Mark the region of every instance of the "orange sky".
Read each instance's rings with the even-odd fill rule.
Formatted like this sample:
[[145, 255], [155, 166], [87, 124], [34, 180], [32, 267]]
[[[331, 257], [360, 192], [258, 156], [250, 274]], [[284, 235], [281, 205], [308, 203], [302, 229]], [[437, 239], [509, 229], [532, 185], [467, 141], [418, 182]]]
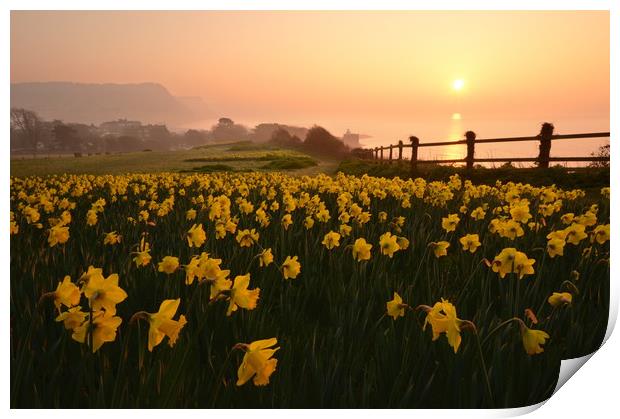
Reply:
[[[407, 135], [396, 130], [381, 132], [381, 124], [393, 126], [433, 119], [449, 121], [453, 112], [461, 112], [464, 120], [556, 121], [596, 121], [582, 124], [584, 129], [609, 129], [609, 13], [605, 11], [503, 12], [178, 12], [11, 12], [11, 81], [141, 82], [152, 81], [165, 85], [173, 95], [200, 95], [218, 115], [227, 115], [240, 122], [277, 121], [309, 124], [323, 122], [338, 132], [348, 127], [378, 136]], [[457, 94], [451, 87], [455, 78], [465, 79], [465, 88]]]

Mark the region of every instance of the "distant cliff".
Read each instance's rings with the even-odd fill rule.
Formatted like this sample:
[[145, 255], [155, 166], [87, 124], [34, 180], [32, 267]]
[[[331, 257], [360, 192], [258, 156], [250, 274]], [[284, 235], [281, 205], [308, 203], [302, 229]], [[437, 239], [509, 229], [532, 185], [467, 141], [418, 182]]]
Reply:
[[124, 84], [89, 84], [66, 82], [34, 82], [30, 83], [11, 83], [11, 107], [25, 108], [35, 111], [44, 119], [58, 119], [68, 122], [97, 123], [124, 118], [141, 121], [145, 123], [164, 123], [170, 125], [181, 124], [208, 119], [214, 115], [200, 97], [173, 97], [164, 86], [156, 83]]

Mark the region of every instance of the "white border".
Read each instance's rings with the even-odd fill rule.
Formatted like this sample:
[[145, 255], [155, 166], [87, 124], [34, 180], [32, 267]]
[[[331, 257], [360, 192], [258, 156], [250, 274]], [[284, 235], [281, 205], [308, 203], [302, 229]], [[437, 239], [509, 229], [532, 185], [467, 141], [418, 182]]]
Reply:
[[[203, 10], [350, 10], [603, 10], [611, 10], [611, 63], [610, 82], [611, 93], [610, 124], [613, 138], [618, 127], [618, 72], [619, 8], [615, 2], [574, 0], [554, 1], [524, 0], [518, 1], [419, 1], [387, 0], [379, 2], [322, 0], [280, 1], [271, 0], [261, 1], [250, 0], [204, 1], [181, 0], [171, 1], [153, 0], [149, 1], [91, 0], [87, 2], [76, 0], [55, 1], [31, 0], [5, 0], [0, 7], [3, 12], [0, 18], [2, 31], [1, 54], [2, 64], [0, 68], [4, 82], [0, 86], [2, 93], [4, 114], [8, 117], [2, 119], [2, 156], [5, 162], [9, 160], [9, 133], [10, 83], [10, 10]], [[612, 264], [611, 277], [611, 302], [609, 326], [604, 347], [593, 355], [587, 367], [580, 371], [577, 378], [570, 380], [541, 408], [530, 414], [532, 418], [561, 417], [606, 416], [617, 410], [617, 385], [620, 369], [616, 354], [620, 354], [620, 340], [617, 333], [610, 336], [618, 314], [618, 294], [617, 271]], [[9, 409], [10, 380], [9, 369], [9, 326], [10, 310], [8, 302], [10, 293], [9, 274], [9, 182], [10, 170], [8, 165], [2, 165], [2, 197], [0, 241], [5, 304], [3, 308], [2, 336], [6, 339], [2, 349], [5, 375], [2, 385], [6, 409]], [[230, 411], [197, 411], [183, 410], [178, 414], [200, 417], [206, 415], [220, 417], [231, 415], [256, 419], [286, 417], [293, 414], [302, 418], [312, 418], [316, 413], [308, 410], [302, 411], [265, 410], [255, 411], [240, 410]], [[525, 409], [493, 410], [420, 410], [402, 413], [416, 415], [431, 415], [435, 417], [485, 417], [512, 416], [527, 413], [541, 406], [533, 406]], [[391, 410], [339, 410], [333, 411], [336, 415], [375, 419], [379, 415], [395, 415]], [[110, 412], [99, 410], [85, 411], [59, 411], [50, 410], [45, 412], [45, 416], [87, 415], [94, 418], [108, 416]], [[615, 180], [612, 184], [612, 215], [619, 211]], [[171, 412], [150, 410], [147, 414], [152, 417], [167, 417]], [[612, 225], [612, 253], [617, 247], [615, 238], [618, 231], [615, 221]], [[618, 167], [612, 163], [611, 178], [618, 179]], [[15, 416], [31, 415], [29, 411], [10, 411]], [[129, 416], [136, 413], [124, 411], [114, 411], [115, 415]], [[332, 411], [322, 413], [330, 415]]]

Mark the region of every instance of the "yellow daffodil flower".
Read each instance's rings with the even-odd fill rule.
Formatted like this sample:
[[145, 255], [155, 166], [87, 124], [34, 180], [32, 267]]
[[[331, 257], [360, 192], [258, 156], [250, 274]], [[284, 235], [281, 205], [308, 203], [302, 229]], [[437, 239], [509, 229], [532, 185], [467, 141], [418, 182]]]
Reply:
[[560, 293], [556, 292], [552, 292], [554, 293], [548, 298], [548, 303], [554, 307], [572, 303], [572, 294], [571, 294], [567, 292]]
[[548, 241], [547, 246], [547, 251], [550, 257], [553, 258], [558, 255], [563, 256], [564, 247], [566, 242], [562, 239], [557, 238], [553, 238]]
[[533, 259], [529, 259], [525, 253], [517, 251], [515, 248], [504, 248], [494, 259], [492, 265], [492, 271], [499, 273], [500, 277], [503, 278], [509, 273], [517, 273], [520, 280], [526, 275], [530, 275], [534, 273], [533, 265], [536, 261]]
[[288, 255], [281, 267], [284, 279], [290, 279], [288, 278], [294, 279], [298, 276], [301, 270], [301, 265], [298, 261], [298, 256], [293, 256], [292, 258]]
[[346, 224], [341, 224], [339, 227], [339, 231], [342, 237], [347, 237], [351, 234], [352, 228], [352, 227]]
[[259, 255], [259, 263], [260, 267], [265, 267], [272, 263], [274, 259], [271, 248], [270, 248], [263, 250]]
[[191, 221], [195, 220], [197, 213], [195, 209], [191, 209], [186, 211], [186, 220]]
[[395, 320], [399, 317], [403, 317], [405, 314], [405, 309], [408, 307], [407, 304], [404, 304], [402, 299], [398, 293], [394, 292], [392, 300], [387, 302], [387, 314]]
[[286, 231], [288, 228], [293, 222], [291, 214], [285, 214], [282, 218], [282, 225]]
[[409, 248], [410, 242], [406, 237], [398, 236], [397, 239], [397, 243], [400, 248], [400, 250], [405, 250]]
[[371, 252], [372, 244], [367, 243], [364, 238], [358, 238], [354, 243], [352, 249], [352, 254], [354, 259], [358, 261], [366, 260], [370, 260], [371, 256]]
[[55, 321], [60, 322], [62, 321], [65, 329], [70, 330], [74, 330], [81, 326], [89, 315], [88, 313], [81, 311], [81, 306], [75, 306], [60, 314], [55, 318]]
[[443, 332], [446, 335], [449, 345], [453, 347], [454, 353], [457, 352], [461, 342], [461, 337], [460, 333], [462, 320], [458, 319], [457, 316], [456, 308], [447, 300], [442, 299], [442, 301], [437, 303], [428, 311], [423, 328], [425, 330], [427, 324], [431, 324], [433, 336], [432, 340], [436, 341]]
[[[105, 311], [99, 311], [93, 314], [92, 329], [92, 340], [93, 344], [92, 351], [94, 354], [105, 342], [113, 342], [116, 338], [117, 329], [122, 322], [121, 318]], [[83, 324], [73, 329], [72, 338], [78, 342], [83, 343], [88, 343], [90, 326], [90, 320], [86, 320]]]
[[83, 290], [85, 297], [89, 299], [91, 309], [97, 311], [104, 309], [108, 315], [114, 315], [116, 312], [116, 305], [126, 299], [128, 295], [123, 289], [118, 286], [119, 278], [117, 274], [111, 274], [108, 278], [104, 278], [102, 274], [91, 274]]
[[567, 227], [564, 231], [566, 235], [566, 242], [574, 245], [578, 245], [583, 239], [587, 238], [585, 231], [586, 225], [574, 223]]
[[607, 225], [599, 225], [594, 229], [592, 239], [591, 237], [591, 242], [595, 241], [601, 245], [610, 240], [610, 224], [605, 224]]
[[62, 244], [66, 243], [69, 239], [70, 235], [68, 227], [64, 226], [56, 225], [49, 230], [48, 243], [51, 248], [58, 244]]
[[450, 243], [446, 241], [440, 241], [438, 242], [433, 242], [429, 243], [429, 245], [434, 254], [435, 258], [439, 258], [447, 255], [447, 250], [450, 245]]
[[306, 217], [304, 221], [304, 227], [308, 230], [310, 230], [314, 225], [314, 219], [311, 217]]
[[563, 214], [560, 219], [562, 223], [566, 225], [571, 225], [569, 224], [573, 223], [574, 217], [574, 213], [565, 213], [567, 214]]
[[457, 214], [449, 214], [448, 217], [443, 217], [442, 220], [442, 228], [447, 232], [455, 231], [460, 219]]
[[260, 288], [256, 288], [251, 290], [248, 289], [250, 278], [250, 273], [242, 276], [236, 276], [232, 288], [231, 288], [229, 304], [226, 315], [229, 316], [240, 307], [249, 310], [256, 308], [260, 293]]
[[259, 240], [259, 235], [255, 229], [247, 230], [240, 230], [236, 237], [236, 241], [239, 243], [240, 247], [250, 247]]
[[340, 245], [339, 241], [341, 237], [340, 233], [335, 232], [331, 231], [326, 234], [325, 235], [323, 240], [322, 243], [326, 248], [330, 250]]
[[72, 282], [70, 276], [65, 276], [62, 282], [59, 283], [54, 293], [54, 304], [59, 311], [62, 305], [63, 305], [69, 308], [76, 306], [80, 302], [81, 293], [80, 289]]
[[194, 224], [190, 229], [187, 234], [187, 239], [189, 247], [194, 247], [198, 248], [202, 246], [206, 240], [206, 234], [203, 228], [202, 224]]
[[173, 273], [178, 269], [179, 265], [179, 261], [178, 257], [170, 256], [165, 256], [162, 260], [162, 261], [158, 263], [158, 270], [159, 272], [163, 272], [167, 274], [171, 274]]
[[459, 241], [463, 247], [463, 251], [468, 251], [471, 253], [475, 253], [478, 248], [481, 244], [479, 240], [479, 235], [477, 234], [467, 234], [459, 239]]
[[112, 231], [112, 232], [106, 234], [103, 241], [104, 245], [114, 245], [120, 243], [121, 239], [121, 238], [120, 234], [119, 236], [116, 231]]
[[545, 343], [550, 337], [545, 331], [539, 330], [530, 329], [522, 325], [521, 330], [522, 339], [525, 350], [528, 355], [533, 355], [538, 354], [544, 352], [544, 349], [542, 347]]
[[485, 218], [486, 214], [486, 213], [482, 207], [478, 207], [472, 211], [470, 215], [471, 217], [472, 218], [476, 220], [482, 220]]
[[397, 236], [393, 236], [389, 231], [380, 236], [380, 244], [381, 254], [389, 256], [391, 259], [396, 251], [400, 250], [400, 247], [397, 242]]
[[96, 211], [91, 209], [87, 213], [87, 225], [89, 226], [93, 226], [97, 224], [98, 218], [97, 213]]
[[177, 311], [180, 304], [180, 299], [169, 299], [162, 302], [157, 313], [147, 313], [150, 324], [148, 342], [148, 349], [151, 353], [153, 348], [161, 343], [164, 337], [168, 336], [168, 343], [170, 347], [173, 347], [177, 340], [180, 332], [187, 322], [185, 315], [180, 315], [179, 320], [172, 320]]
[[269, 378], [275, 372], [277, 364], [277, 359], [271, 358], [280, 347], [271, 348], [278, 343], [276, 338], [256, 341], [249, 344], [239, 344], [235, 346], [242, 348], [245, 352], [243, 360], [238, 370], [238, 379], [236, 383], [237, 386], [242, 386], [248, 381], [253, 378], [253, 382], [255, 386], [263, 386], [269, 384]]

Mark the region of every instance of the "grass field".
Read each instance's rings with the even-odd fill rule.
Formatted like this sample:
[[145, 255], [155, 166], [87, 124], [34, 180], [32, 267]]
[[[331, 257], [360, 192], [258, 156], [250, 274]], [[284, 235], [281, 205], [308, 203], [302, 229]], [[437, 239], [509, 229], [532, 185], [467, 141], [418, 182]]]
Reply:
[[[311, 175], [322, 173], [334, 173], [339, 161], [312, 157], [296, 151], [278, 149], [264, 145], [249, 145], [244, 142], [216, 144], [190, 150], [168, 151], [155, 151], [76, 157], [72, 155], [31, 158], [31, 156], [15, 157], [11, 159], [11, 176], [41, 176], [64, 173], [71, 174], [92, 174], [96, 175], [134, 173], [149, 173], [191, 171], [202, 166], [222, 162], [225, 166], [219, 170], [236, 171], [253, 171], [278, 170], [293, 171], [298, 174]], [[308, 160], [313, 160], [317, 165], [307, 164]], [[306, 159], [306, 164], [299, 164], [300, 159]]]
[[[63, 175], [11, 179], [11, 337], [11, 407], [175, 407], [179, 408], [326, 407], [470, 408], [475, 407], [515, 407], [538, 403], [553, 394], [561, 359], [586, 355], [599, 347], [606, 329], [609, 305], [609, 187], [589, 195], [580, 190], [505, 182], [477, 186], [454, 175], [444, 182], [339, 175], [291, 176], [273, 172], [81, 176]], [[205, 161], [181, 166], [184, 159], [201, 157], [195, 152], [179, 152], [175, 163], [149, 152], [144, 167], [135, 156], [110, 156], [109, 166], [96, 169], [114, 174], [136, 163], [143, 170], [183, 170]], [[235, 160], [212, 164], [235, 165]]]

